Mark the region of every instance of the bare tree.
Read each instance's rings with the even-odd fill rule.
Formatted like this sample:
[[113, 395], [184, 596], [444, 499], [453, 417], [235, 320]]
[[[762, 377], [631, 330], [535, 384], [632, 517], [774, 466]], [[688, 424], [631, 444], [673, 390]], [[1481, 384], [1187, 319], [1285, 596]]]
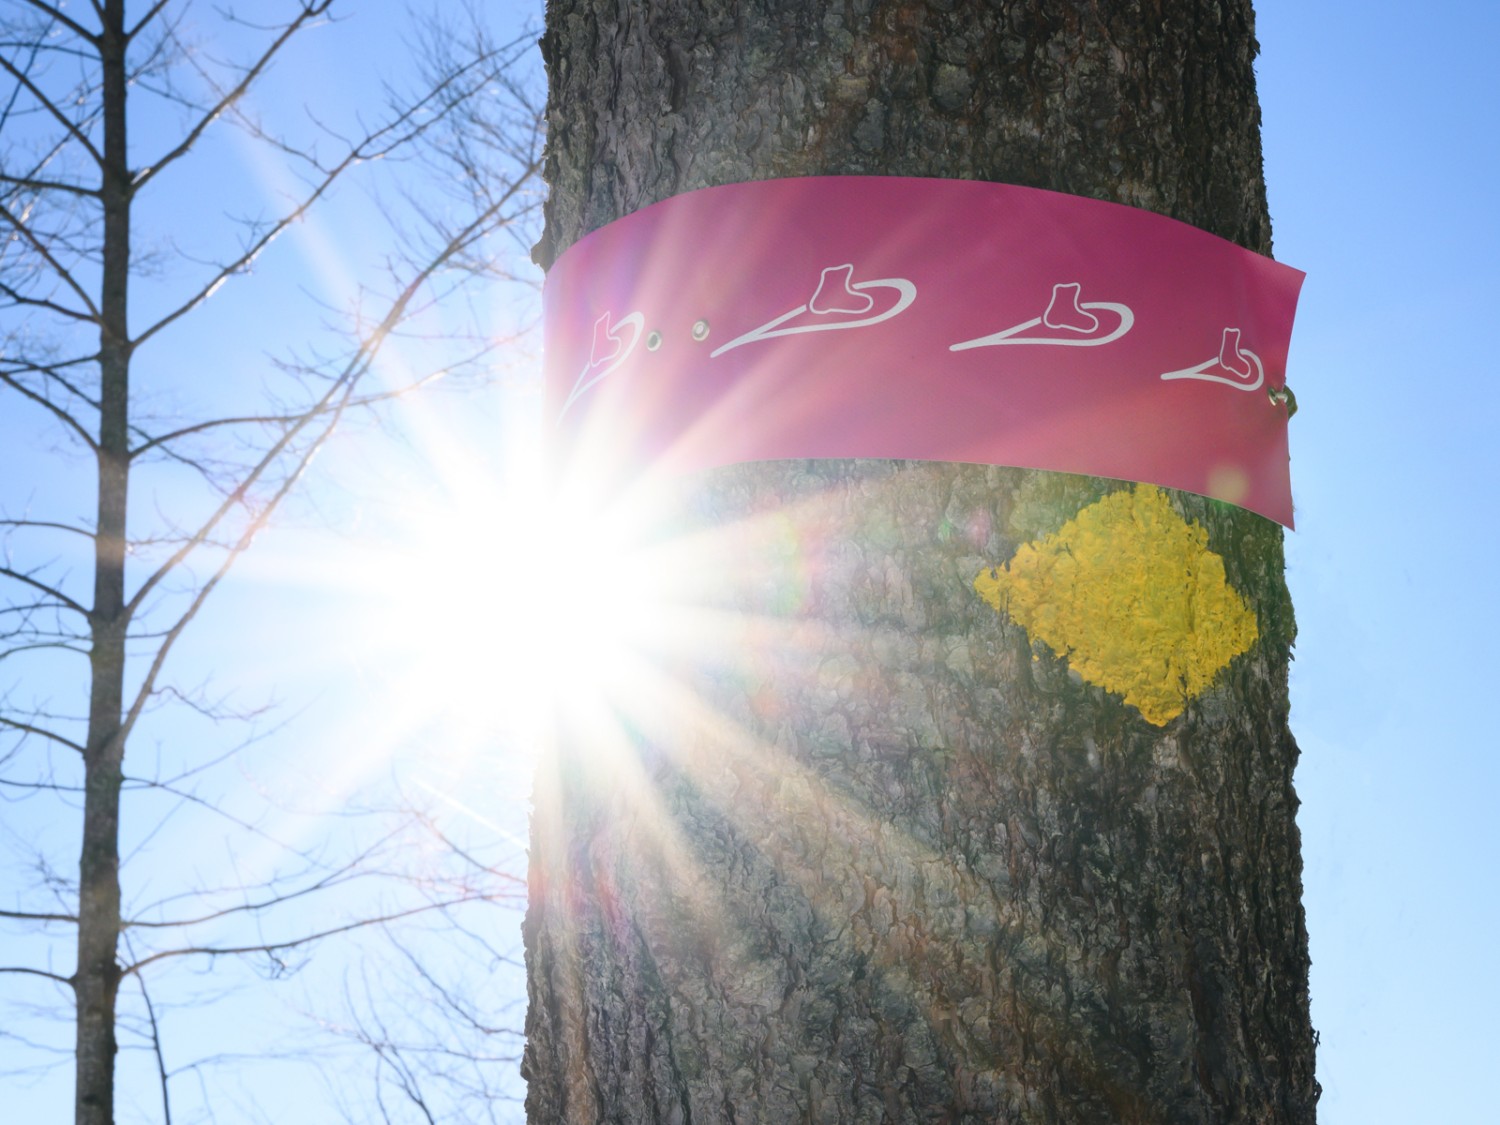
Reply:
[[[336, 0], [290, 0], [256, 5], [254, 18], [199, 11], [183, 0], [6, 1], [0, 27], [0, 437], [15, 459], [23, 426], [56, 455], [5, 482], [0, 527], [0, 796], [11, 803], [9, 844], [30, 878], [0, 903], [0, 921], [31, 936], [17, 962], [0, 964], [21, 1008], [62, 1003], [75, 1013], [76, 1121], [114, 1121], [116, 1058], [123, 1034], [152, 1054], [160, 1078], [163, 1120], [171, 1121], [171, 1070], [164, 1056], [156, 975], [174, 965], [253, 960], [266, 976], [288, 975], [316, 942], [354, 929], [434, 916], [510, 893], [492, 869], [405, 883], [378, 896], [360, 890], [406, 868], [405, 833], [424, 830], [419, 816], [345, 821], [317, 844], [287, 837], [271, 817], [228, 797], [212, 772], [268, 733], [264, 711], [215, 696], [179, 657], [195, 620], [343, 422], [438, 379], [483, 371], [497, 342], [463, 317], [470, 285], [504, 276], [532, 210], [541, 125], [514, 66], [530, 43], [494, 44], [476, 19], [455, 34], [415, 33], [410, 89], [387, 87], [382, 110], [355, 115], [326, 105], [272, 124], [276, 69], [307, 40], [340, 35]], [[277, 339], [283, 305], [247, 308], [269, 353], [258, 398], [202, 369], [188, 382], [166, 360], [191, 326], [250, 276], [280, 237], [335, 201], [378, 222], [381, 272], [362, 285], [356, 307], [322, 309], [325, 332]], [[229, 851], [280, 857], [215, 886], [183, 867], [181, 885], [163, 887], [164, 871], [125, 878], [130, 855], [183, 810], [206, 810], [243, 841]], [[138, 751], [157, 710], [173, 705], [210, 720], [249, 720], [247, 737], [215, 751]], [[216, 199], [236, 197], [217, 143], [232, 132], [277, 185], [278, 207], [242, 217], [223, 216]], [[380, 167], [377, 203], [358, 202], [348, 182]], [[217, 225], [186, 230], [181, 209], [207, 201]], [[94, 494], [87, 516], [53, 477], [80, 481]]]

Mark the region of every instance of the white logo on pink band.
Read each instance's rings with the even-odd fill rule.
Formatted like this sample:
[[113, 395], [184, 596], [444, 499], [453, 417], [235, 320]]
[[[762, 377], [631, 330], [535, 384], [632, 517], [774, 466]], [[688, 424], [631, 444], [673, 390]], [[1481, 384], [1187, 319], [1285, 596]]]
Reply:
[[1264, 367], [1258, 354], [1240, 346], [1241, 329], [1237, 328], [1224, 328], [1219, 354], [1191, 368], [1164, 373], [1159, 377], [1163, 380], [1189, 379], [1219, 383], [1247, 391], [1258, 390], [1264, 383]]
[[[644, 330], [644, 316], [638, 311], [627, 315], [611, 328], [611, 313], [607, 310], [595, 323], [589, 360], [576, 379], [558, 415], [559, 420], [580, 396], [622, 365], [636, 348]], [[622, 330], [630, 330], [628, 344], [622, 340]]]
[[[715, 358], [735, 348], [769, 338], [806, 333], [867, 327], [891, 319], [907, 309], [915, 300], [918, 291], [911, 281], [900, 278], [888, 278], [852, 283], [853, 263], [824, 268], [815, 292], [809, 301], [734, 339], [711, 352], [709, 358]], [[869, 292], [882, 289], [896, 290], [898, 299], [876, 315], [866, 316], [878, 304]], [[841, 314], [863, 316], [857, 320], [796, 321], [805, 316], [837, 316]]]
[[796, 458], [890, 458], [1011, 465], [1148, 482], [1214, 496], [1292, 525], [1284, 374], [1301, 273], [1160, 214], [1057, 193], [974, 181], [848, 176], [759, 181], [701, 189], [641, 209], [582, 238], [552, 265], [544, 292], [546, 392], [559, 461], [623, 486], [640, 467], [671, 474], [749, 461]]
[[[1042, 315], [986, 336], [950, 345], [950, 352], [991, 346], [1024, 345], [1091, 347], [1106, 345], [1123, 337], [1134, 325], [1134, 313], [1127, 305], [1114, 302], [1081, 302], [1081, 285], [1075, 282], [1054, 284], [1051, 300]], [[1093, 310], [1106, 312], [1115, 323], [1103, 325]]]

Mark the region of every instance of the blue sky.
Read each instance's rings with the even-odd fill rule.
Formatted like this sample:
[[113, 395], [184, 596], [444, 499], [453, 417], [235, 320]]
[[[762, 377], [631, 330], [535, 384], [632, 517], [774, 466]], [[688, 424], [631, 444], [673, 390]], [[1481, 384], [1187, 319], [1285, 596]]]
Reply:
[[1500, 510], [1495, 498], [1500, 400], [1489, 350], [1496, 313], [1500, 225], [1495, 206], [1500, 147], [1493, 48], [1500, 39], [1500, 6], [1452, 0], [1424, 6], [1261, 0], [1257, 5], [1266, 170], [1278, 258], [1307, 271], [1288, 372], [1301, 409], [1291, 424], [1292, 474], [1299, 529], [1288, 537], [1289, 579], [1299, 620], [1291, 721], [1303, 751], [1298, 773], [1315, 1020], [1324, 1125], [1496, 1120], [1486, 1075], [1499, 1053], [1500, 975], [1493, 953], [1499, 852], [1491, 809], [1500, 784], [1500, 740], [1491, 716], [1500, 597], [1494, 581]]
[[[1500, 975], [1492, 952], [1500, 854], [1489, 808], [1500, 785], [1500, 741], [1490, 720], [1500, 599], [1494, 580], [1500, 508], [1495, 499], [1500, 398], [1488, 332], [1497, 321], [1500, 153], [1494, 49], [1500, 42], [1500, 4], [1438, 0], [1419, 11], [1395, 2], [1259, 0], [1258, 19], [1266, 170], [1278, 258], [1307, 272], [1287, 376], [1301, 407], [1290, 427], [1298, 530], [1288, 536], [1289, 575], [1300, 626], [1293, 676], [1293, 728], [1303, 749], [1299, 772], [1306, 892], [1324, 1125], [1488, 1122], [1496, 1115], [1484, 1080], [1500, 1050]], [[348, 563], [317, 529], [321, 521], [379, 527], [426, 487], [452, 492], [467, 456], [476, 470], [503, 475], [535, 403], [526, 393], [464, 404], [459, 413], [476, 449], [442, 453], [431, 466], [374, 442], [351, 441], [328, 471], [320, 515], [307, 510], [256, 548], [260, 556], [203, 631], [192, 657], [226, 680], [309, 709], [273, 757], [308, 777], [334, 768], [337, 748], [377, 732], [370, 716], [393, 683], [354, 634], [335, 647], [306, 647], [292, 664], [276, 663], [291, 637], [346, 633], [347, 614], [369, 613], [368, 592], [347, 581]], [[524, 824], [524, 758], [494, 764], [448, 763], [423, 776], [491, 793], [485, 814], [519, 832]], [[337, 222], [289, 241], [283, 266], [328, 300], [340, 294], [327, 249], [347, 253], [359, 236]], [[489, 577], [452, 563], [474, 544], [449, 546], [446, 601], [390, 609], [451, 619], [463, 616]], [[336, 85], [366, 71], [342, 53], [304, 59], [306, 81]], [[58, 1087], [45, 1081], [27, 1091], [21, 1120], [51, 1121]], [[410, 419], [416, 441], [455, 422], [450, 401]], [[243, 1018], [274, 1033], [298, 1005], [278, 1000]], [[301, 623], [272, 629], [256, 608], [270, 591]], [[389, 497], [398, 476], [412, 485], [385, 509], [370, 500], [369, 480]], [[518, 1001], [523, 986], [514, 972], [491, 983]], [[274, 1098], [248, 1070], [243, 1087], [274, 1108]], [[449, 495], [459, 508], [490, 502], [492, 495]], [[316, 573], [297, 569], [310, 552], [324, 561]], [[419, 524], [425, 537], [442, 536], [439, 524]], [[0, 442], [0, 486], [8, 463]]]

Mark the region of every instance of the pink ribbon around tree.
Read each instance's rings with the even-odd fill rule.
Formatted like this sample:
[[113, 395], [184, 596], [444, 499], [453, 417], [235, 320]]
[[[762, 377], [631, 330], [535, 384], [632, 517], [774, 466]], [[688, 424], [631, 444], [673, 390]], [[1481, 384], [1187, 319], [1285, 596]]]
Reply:
[[669, 198], [592, 232], [560, 256], [543, 290], [547, 411], [563, 459], [585, 458], [593, 471], [615, 476], [647, 468], [675, 473], [741, 462], [798, 458], [891, 458], [1000, 464], [1148, 482], [1229, 501], [1292, 527], [1284, 369], [1302, 273], [1175, 220], [1119, 205], [1000, 183], [885, 177], [815, 177], [725, 185]]

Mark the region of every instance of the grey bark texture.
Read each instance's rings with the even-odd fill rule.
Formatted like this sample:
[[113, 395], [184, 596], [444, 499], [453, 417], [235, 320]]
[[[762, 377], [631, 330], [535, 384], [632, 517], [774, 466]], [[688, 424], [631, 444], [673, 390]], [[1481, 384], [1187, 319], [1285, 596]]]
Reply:
[[[1202, 526], [1257, 618], [1260, 639], [1179, 717], [1157, 728], [976, 597], [973, 577], [1122, 483], [996, 467], [871, 461], [801, 461], [729, 468], [694, 478], [678, 497], [679, 531], [709, 546], [690, 597], [740, 623], [710, 658], [673, 667], [689, 704], [631, 730], [629, 766], [566, 737], [538, 777], [526, 937], [530, 998], [525, 1059], [530, 1122], [693, 1123], [748, 1122], [1311, 1123], [1317, 1100], [1286, 679], [1294, 627], [1275, 524], [1190, 494], [1169, 494], [1179, 513]], [[547, 235], [537, 254], [545, 265], [586, 232], [667, 196], [712, 184], [797, 175], [888, 174], [984, 179], [1048, 188], [1153, 209], [1265, 253], [1270, 249], [1252, 64], [1256, 48], [1249, 0], [804, 1], [549, 0], [544, 50], [550, 78]]]
[[103, 146], [99, 194], [103, 217], [100, 283], [98, 489], [96, 517], [94, 602], [91, 617], [91, 687], [85, 755], [83, 832], [79, 864], [77, 965], [72, 980], [77, 1006], [75, 1041], [75, 1125], [113, 1125], [117, 1005], [121, 973], [117, 953], [122, 928], [119, 841], [121, 791], [123, 783], [123, 707], [129, 621], [125, 593], [129, 469], [131, 348], [128, 321], [132, 187], [127, 144], [127, 43], [124, 0], [107, 0], [99, 8]]

